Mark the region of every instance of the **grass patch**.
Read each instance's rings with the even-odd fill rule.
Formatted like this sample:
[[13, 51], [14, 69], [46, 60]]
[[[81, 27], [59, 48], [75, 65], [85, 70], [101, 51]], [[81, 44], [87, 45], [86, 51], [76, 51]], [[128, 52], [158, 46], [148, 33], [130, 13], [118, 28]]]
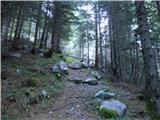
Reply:
[[[24, 116], [25, 112], [28, 111], [40, 111], [45, 108], [49, 107], [49, 105], [53, 103], [53, 98], [60, 94], [64, 87], [64, 85], [63, 80], [59, 79], [56, 78], [54, 74], [50, 73], [49, 70], [50, 66], [63, 59], [63, 58], [62, 54], [55, 54], [50, 58], [42, 58], [37, 55], [28, 54], [30, 55], [28, 55], [24, 55], [21, 60], [20, 58], [18, 61], [14, 60], [3, 60], [2, 65], [4, 69], [9, 69], [12, 73], [12, 75], [8, 75], [6, 80], [2, 82], [2, 98], [4, 98], [4, 101], [2, 101], [2, 120], [15, 120], [23, 116]], [[33, 105], [27, 104], [26, 99], [27, 97], [25, 92], [29, 90], [32, 90], [36, 95], [36, 96], [40, 95], [42, 90], [48, 91], [47, 92], [50, 97], [50, 99], [46, 99], [44, 98], [35, 105]], [[11, 104], [8, 100], [9, 97], [14, 97], [16, 98], [16, 102]], [[22, 101], [23, 107], [19, 104], [20, 102], [21, 101]], [[20, 72], [21, 73], [16, 73], [17, 68]], [[25, 107], [26, 111], [24, 109]], [[21, 114], [18, 113], [21, 112]]]
[[80, 59], [75, 58], [71, 57], [65, 57], [65, 62], [68, 63], [76, 62], [80, 62]]

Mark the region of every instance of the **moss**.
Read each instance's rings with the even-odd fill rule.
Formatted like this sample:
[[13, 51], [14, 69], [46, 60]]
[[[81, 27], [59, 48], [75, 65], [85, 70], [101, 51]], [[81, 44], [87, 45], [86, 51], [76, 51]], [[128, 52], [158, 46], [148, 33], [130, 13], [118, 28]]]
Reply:
[[65, 60], [65, 62], [69, 63], [76, 62], [80, 62], [80, 60], [72, 57], [66, 57]]
[[118, 115], [116, 111], [115, 113], [115, 111], [104, 108], [102, 108], [101, 110], [100, 108], [99, 115], [103, 118], [111, 118], [119, 116]]
[[156, 112], [156, 108], [155, 104], [152, 103], [149, 98], [145, 96], [146, 103], [146, 107], [147, 113], [151, 118], [153, 120], [160, 120], [160, 116], [158, 116]]

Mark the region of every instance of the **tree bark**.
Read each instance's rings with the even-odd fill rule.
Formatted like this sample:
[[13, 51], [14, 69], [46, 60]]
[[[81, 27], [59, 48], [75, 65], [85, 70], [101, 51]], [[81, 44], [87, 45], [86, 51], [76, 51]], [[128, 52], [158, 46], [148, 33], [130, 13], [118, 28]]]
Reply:
[[47, 20], [48, 16], [47, 16], [49, 4], [48, 2], [47, 5], [45, 16], [45, 19], [43, 29], [42, 36], [41, 36], [39, 48], [43, 48], [43, 44], [45, 35]]
[[30, 39], [31, 30], [32, 26], [32, 21], [30, 20], [29, 25], [29, 29], [28, 33], [29, 31], [28, 35], [28, 39]]
[[41, 0], [39, 4], [38, 11], [36, 21], [35, 34], [35, 36], [32, 50], [31, 51], [32, 54], [35, 54], [36, 52], [37, 42], [38, 38], [37, 40], [38, 35], [38, 31], [40, 18], [41, 8], [41, 3], [42, 5]]
[[152, 50], [152, 46], [149, 32], [149, 28], [147, 22], [147, 12], [144, 3], [144, 1], [137, 1], [135, 2], [136, 10], [137, 22], [139, 27], [138, 28], [138, 33], [140, 36], [141, 43], [142, 47], [142, 51], [144, 63], [145, 81], [145, 92], [148, 97], [152, 98], [152, 101], [156, 104], [157, 108], [157, 112], [159, 113], [160, 116], [160, 105], [159, 107], [160, 101], [160, 92], [159, 88], [160, 84], [160, 80], [158, 78], [158, 74], [157, 70], [156, 61], [153, 49]]
[[48, 34], [48, 30], [46, 28], [45, 36], [44, 45], [44, 49], [48, 48], [47, 47]]
[[15, 16], [12, 21], [11, 29], [10, 34], [9, 40], [13, 39], [12, 38], [12, 35], [14, 26], [15, 20]]
[[156, 1], [157, 8], [159, 17], [160, 17], [160, 1]]
[[99, 62], [98, 49], [98, 25], [97, 27], [98, 23], [97, 18], [98, 20], [97, 11], [97, 2], [95, 2], [95, 31], [96, 35], [95, 48], [95, 66], [97, 70], [98, 68]]
[[99, 6], [98, 4], [98, 14], [99, 22], [98, 20], [99, 24], [98, 22], [99, 27], [98, 25], [99, 31], [99, 40], [100, 54], [100, 60], [101, 68], [101, 72], [103, 69], [103, 56], [102, 43], [102, 38], [100, 25], [101, 23], [101, 19]]
[[14, 39], [16, 39], [16, 36], [17, 38], [19, 28], [20, 22], [22, 11], [22, 5], [19, 6], [18, 14], [16, 27], [15, 32]]

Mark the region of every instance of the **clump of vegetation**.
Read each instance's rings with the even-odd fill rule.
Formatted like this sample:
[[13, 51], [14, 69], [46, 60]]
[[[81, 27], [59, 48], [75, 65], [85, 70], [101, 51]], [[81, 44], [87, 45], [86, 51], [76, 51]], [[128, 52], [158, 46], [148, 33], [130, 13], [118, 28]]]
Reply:
[[35, 87], [37, 84], [37, 80], [32, 78], [33, 79], [28, 79], [26, 82], [26, 86], [31, 87]]
[[99, 115], [103, 118], [111, 118], [119, 116], [118, 115], [116, 111], [115, 113], [115, 111], [103, 108], [101, 110], [100, 108]]
[[147, 113], [151, 118], [153, 120], [159, 120], [160, 116], [158, 116], [156, 112], [156, 108], [155, 104], [152, 103], [149, 98], [145, 96], [146, 103], [146, 107]]

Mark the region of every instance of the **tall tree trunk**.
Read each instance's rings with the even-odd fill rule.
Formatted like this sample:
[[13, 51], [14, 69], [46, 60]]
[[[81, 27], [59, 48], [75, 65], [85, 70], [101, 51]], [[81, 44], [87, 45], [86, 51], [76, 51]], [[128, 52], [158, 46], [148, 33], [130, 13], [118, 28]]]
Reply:
[[48, 48], [47, 47], [48, 34], [48, 30], [46, 28], [45, 36], [44, 45], [44, 49]]
[[157, 8], [159, 17], [160, 17], [160, 1], [156, 1]]
[[8, 17], [6, 25], [6, 27], [4, 35], [4, 39], [8, 39], [8, 34], [11, 21], [11, 17]]
[[21, 20], [19, 27], [17, 38], [19, 39], [21, 37], [22, 27], [23, 29], [24, 19], [22, 15]]
[[20, 22], [22, 11], [22, 5], [19, 6], [18, 14], [16, 27], [15, 32], [14, 39], [16, 39], [16, 36], [17, 38], [19, 28]]
[[[99, 35], [99, 40], [100, 54], [100, 60], [101, 70], [102, 72], [103, 66], [103, 56], [102, 43], [102, 38], [100, 25], [101, 23], [101, 19], [100, 12], [99, 3], [98, 6], [98, 21]], [[98, 2], [97, 1], [97, 3], [98, 3]]]
[[135, 4], [136, 8], [136, 12], [138, 25], [138, 33], [139, 33], [142, 46], [142, 51], [144, 63], [145, 79], [145, 91], [147, 96], [152, 98], [152, 101], [154, 101], [157, 107], [157, 111], [159, 114], [160, 116], [160, 92], [159, 88], [160, 84], [160, 80], [158, 80], [158, 74], [157, 70], [156, 61], [153, 49], [152, 50], [152, 46], [149, 32], [149, 28], [147, 22], [147, 12], [144, 3], [144, 1], [136, 1]]
[[11, 29], [10, 34], [9, 40], [13, 39], [12, 38], [13, 31], [15, 20], [15, 16], [12, 21]]
[[29, 29], [28, 33], [29, 31], [28, 36], [28, 41], [30, 38], [32, 25], [32, 21], [30, 19], [29, 25]]
[[36, 53], [37, 42], [38, 38], [37, 40], [38, 34], [39, 23], [40, 19], [41, 7], [42, 4], [40, 0], [39, 5], [36, 21], [35, 34], [35, 36], [33, 45], [33, 49], [32, 47], [31, 53], [34, 54]]
[[96, 25], [95, 30], [96, 35], [95, 48], [95, 66], [97, 70], [98, 68], [99, 63], [98, 50], [98, 25], [97, 18], [98, 20], [97, 11], [97, 2], [95, 2], [95, 27]]
[[49, 3], [47, 3], [47, 7], [46, 10], [47, 10], [45, 14], [45, 19], [42, 33], [42, 36], [41, 36], [39, 48], [42, 48], [43, 46], [43, 45], [45, 34], [47, 21], [47, 15], [48, 11]]
[[19, 33], [18, 35], [19, 30], [21, 17], [22, 15], [23, 5], [21, 4], [19, 5], [18, 14], [16, 26], [15, 32], [14, 39], [12, 46], [14, 50], [18, 50], [19, 49], [20, 41], [18, 37]]
[[88, 58], [88, 66], [90, 62], [90, 58], [89, 51], [90, 53], [89, 49], [90, 45], [89, 47], [89, 38], [88, 27], [87, 30], [87, 47], [88, 51], [87, 49], [88, 52], [88, 56], [87, 54]]
[[51, 57], [53, 52], [56, 51], [54, 52], [59, 52], [59, 48], [60, 42], [57, 40], [59, 40], [58, 36], [59, 38], [58, 31], [59, 30], [57, 30], [59, 26], [57, 24], [59, 19], [58, 16], [58, 11], [59, 7], [58, 9], [59, 5], [58, 7], [59, 3], [60, 2], [54, 1], [53, 2], [54, 6], [55, 6], [52, 13], [53, 13], [54, 17], [53, 16], [52, 30], [51, 46], [52, 47], [48, 50], [50, 51], [48, 51], [43, 55], [48, 58]]

